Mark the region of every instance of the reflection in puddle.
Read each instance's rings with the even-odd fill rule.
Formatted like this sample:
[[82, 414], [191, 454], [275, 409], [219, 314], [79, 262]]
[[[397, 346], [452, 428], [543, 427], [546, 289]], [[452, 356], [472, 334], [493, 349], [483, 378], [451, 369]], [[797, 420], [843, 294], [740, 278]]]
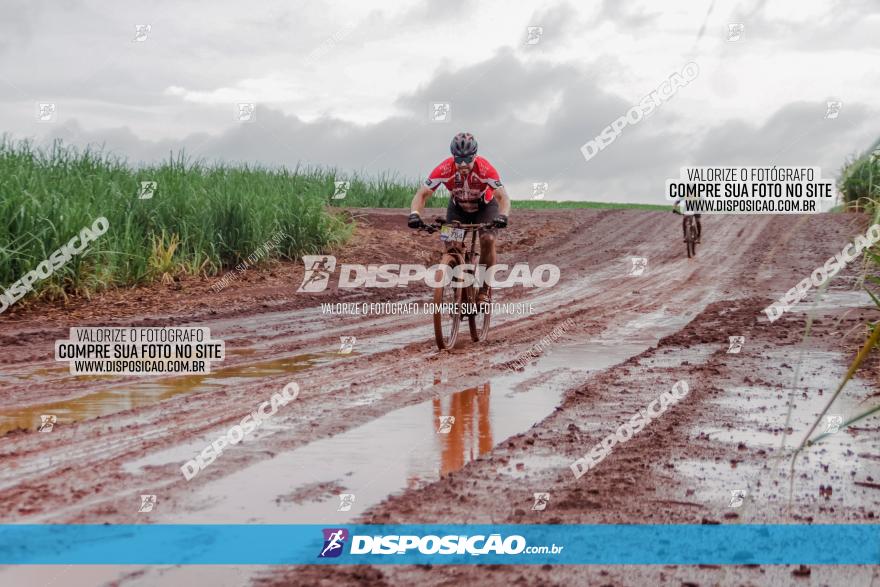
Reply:
[[[507, 439], [530, 429], [557, 408], [565, 389], [581, 384], [590, 372], [607, 368], [644, 350], [663, 336], [675, 331], [685, 319], [660, 311], [636, 318], [632, 327], [646, 326], [635, 340], [598, 339], [585, 343], [555, 344], [522, 370], [493, 376], [491, 381], [380, 415], [364, 424], [327, 438], [322, 438], [238, 470], [204, 485], [157, 521], [177, 523], [338, 523], [356, 518], [382, 500], [405, 489], [417, 489], [457, 471]], [[189, 443], [128, 463], [126, 469], [135, 474], [144, 467], [183, 463], [204, 446]], [[370, 411], [383, 395], [381, 388], [364, 393], [363, 403], [351, 407]], [[240, 446], [241, 450], [260, 451], [258, 438], [254, 443]], [[338, 509], [345, 495], [355, 495], [344, 509]], [[274, 433], [291, 433], [290, 424], [284, 423]], [[429, 383], [418, 376], [415, 387], [422, 389]], [[447, 379], [443, 374], [433, 379], [436, 385]], [[646, 328], [656, 322], [660, 327]]]
[[110, 388], [80, 396], [74, 399], [10, 409], [0, 410], [0, 436], [16, 429], [38, 430], [42, 415], [56, 415], [57, 421], [56, 426], [94, 418], [149, 405], [180, 395], [198, 393], [250, 379], [298, 372], [329, 361], [340, 356], [356, 356], [357, 352], [344, 355], [335, 353], [315, 353], [215, 369], [209, 374], [175, 376], [157, 380], [137, 381], [116, 385]]
[[[433, 413], [442, 445], [440, 475], [444, 476], [461, 468], [468, 462], [483, 454], [488, 453], [493, 447], [491, 422], [489, 413], [490, 407], [490, 387], [488, 383], [480, 386], [453, 393], [449, 398], [435, 398], [432, 402]], [[455, 420], [448, 420], [450, 416]]]
[[[495, 377], [489, 382], [396, 410], [335, 436], [314, 441], [297, 449], [247, 467], [203, 487], [193, 498], [196, 502], [168, 515], [167, 521], [176, 523], [203, 522], [318, 523], [351, 519], [387, 496], [406, 488], [417, 489], [456, 471], [491, 450], [496, 443], [528, 429], [549, 414], [558, 403], [571, 375], [561, 372], [556, 375], [547, 375], [541, 386], [518, 387], [526, 377], [522, 374], [508, 374]], [[339, 499], [317, 491], [309, 497], [302, 495], [302, 487], [339, 487], [339, 493], [355, 495], [353, 508], [338, 513]], [[190, 456], [177, 452], [146, 457], [136, 465], [142, 467], [167, 462], [181, 462]]]

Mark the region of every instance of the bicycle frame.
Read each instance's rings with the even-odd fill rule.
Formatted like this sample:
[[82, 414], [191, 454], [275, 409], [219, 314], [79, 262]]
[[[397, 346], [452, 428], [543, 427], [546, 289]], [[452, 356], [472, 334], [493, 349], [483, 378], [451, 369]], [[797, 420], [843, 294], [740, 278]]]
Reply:
[[474, 229], [470, 231], [470, 242], [469, 246], [463, 242], [459, 244], [464, 245], [463, 251], [457, 246], [459, 243], [448, 244], [446, 253], [453, 255], [460, 264], [469, 263], [476, 265], [480, 255], [476, 248], [476, 240], [479, 229]]
[[[448, 222], [441, 218], [437, 218], [431, 225], [426, 225], [425, 229], [430, 233], [440, 229], [445, 225], [450, 225], [456, 228], [464, 229], [470, 233], [470, 243], [462, 242], [447, 243], [445, 254], [446, 253], [454, 256], [459, 264], [469, 263], [475, 266], [477, 265], [480, 255], [476, 247], [476, 240], [479, 232], [494, 227], [494, 223], [470, 224], [462, 224], [458, 221]], [[464, 247], [458, 247], [459, 243]]]
[[[467, 319], [472, 340], [478, 342], [486, 338], [489, 328], [491, 310], [489, 306], [476, 306], [479, 287], [474, 279], [471, 286], [456, 288], [453, 298], [460, 306], [460, 310], [452, 314], [444, 314], [439, 310], [435, 310], [434, 317], [435, 339], [440, 350], [453, 348], [457, 339], [459, 326], [462, 320]], [[421, 229], [430, 233], [435, 232], [447, 224], [456, 229], [463, 229], [470, 233], [469, 244], [466, 233], [461, 241], [447, 241], [445, 250], [441, 255], [440, 263], [449, 266], [471, 265], [472, 269], [465, 269], [469, 273], [474, 273], [480, 257], [476, 247], [477, 236], [480, 231], [494, 227], [493, 223], [475, 224], [462, 224], [456, 221], [449, 223], [438, 217], [435, 222]], [[440, 306], [444, 301], [445, 287], [435, 288], [434, 299], [436, 305]], [[448, 318], [452, 318], [449, 334], [444, 331], [444, 315]], [[478, 326], [478, 319], [482, 319], [482, 324]]]

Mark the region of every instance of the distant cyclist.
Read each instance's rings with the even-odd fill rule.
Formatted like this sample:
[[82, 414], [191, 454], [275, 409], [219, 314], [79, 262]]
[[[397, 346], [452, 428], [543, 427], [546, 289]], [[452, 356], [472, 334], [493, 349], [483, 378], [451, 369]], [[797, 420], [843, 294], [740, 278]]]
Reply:
[[[446, 217], [447, 222], [458, 221], [463, 224], [492, 223], [498, 228], [507, 227], [510, 208], [510, 199], [495, 168], [484, 158], [477, 155], [478, 143], [471, 133], [460, 132], [451, 140], [451, 156], [437, 166], [416, 193], [412, 201], [408, 224], [411, 229], [424, 226], [421, 216], [427, 201], [442, 183], [451, 194]], [[480, 261], [488, 267], [495, 265], [496, 254], [494, 229], [488, 229], [480, 232]], [[490, 302], [488, 284], [483, 284], [478, 295], [478, 303]]]
[[685, 216], [694, 216], [696, 223], [697, 233], [695, 242], [698, 244], [702, 241], [700, 240], [701, 234], [701, 223], [700, 221], [701, 215], [692, 211], [687, 210], [684, 205], [684, 198], [679, 198], [673, 205], [673, 213], [679, 214], [683, 215], [683, 221], [682, 225], [684, 237], [684, 242], [687, 242], [686, 221]]

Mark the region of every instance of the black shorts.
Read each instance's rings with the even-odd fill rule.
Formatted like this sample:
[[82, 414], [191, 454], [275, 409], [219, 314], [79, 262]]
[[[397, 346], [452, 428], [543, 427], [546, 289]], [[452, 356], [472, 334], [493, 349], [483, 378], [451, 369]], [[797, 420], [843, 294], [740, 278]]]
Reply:
[[451, 198], [448, 206], [446, 220], [449, 222], [457, 221], [463, 224], [472, 224], [492, 222], [499, 214], [499, 207], [497, 202], [494, 198], [487, 203], [485, 203], [481, 200], [478, 205], [478, 210], [472, 213], [464, 212]]

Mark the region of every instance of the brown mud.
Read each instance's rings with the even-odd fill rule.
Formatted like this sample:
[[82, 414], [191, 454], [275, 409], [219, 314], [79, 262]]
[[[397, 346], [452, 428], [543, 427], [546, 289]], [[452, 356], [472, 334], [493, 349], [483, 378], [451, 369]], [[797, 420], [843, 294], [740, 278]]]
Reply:
[[[678, 218], [668, 213], [609, 210], [517, 211], [499, 239], [500, 263], [559, 264], [562, 276], [555, 288], [497, 290], [494, 301], [532, 303], [534, 314], [496, 316], [488, 341], [438, 353], [429, 317], [424, 315], [366, 316], [322, 314], [321, 302], [429, 302], [428, 286], [380, 289], [328, 290], [313, 294], [295, 293], [303, 277], [302, 263], [278, 263], [249, 271], [218, 293], [210, 288], [220, 277], [106, 292], [85, 300], [15, 307], [0, 319], [0, 492], [2, 523], [326, 523], [363, 522], [420, 523], [876, 523], [880, 513], [880, 422], [874, 417], [829, 437], [798, 461], [792, 485], [788, 455], [801, 440], [863, 341], [865, 320], [877, 320], [867, 297], [852, 289], [863, 267], [859, 260], [840, 273], [818, 305], [815, 291], [778, 321], [769, 324], [761, 309], [812, 272], [868, 225], [860, 215], [703, 217], [703, 241], [694, 260], [686, 259]], [[208, 578], [212, 584], [508, 584], [781, 584], [871, 584], [873, 568], [814, 567], [806, 578], [787, 567], [570, 567], [549, 562], [544, 567], [318, 567], [209, 569], [93, 567], [1, 569], [0, 580], [77, 584], [177, 585]], [[70, 326], [200, 326], [226, 342], [228, 357], [205, 376], [122, 378], [69, 376], [66, 364], [53, 361], [54, 340], [67, 337]], [[434, 263], [440, 249], [435, 237], [415, 236], [405, 228], [403, 210], [351, 210], [359, 225], [351, 243], [334, 253], [340, 263]], [[302, 392], [247, 441], [227, 451], [190, 482], [181, 475], [180, 465], [292, 379]], [[689, 382], [688, 395], [578, 480], [568, 466], [679, 380]], [[876, 402], [880, 367], [875, 354], [829, 412], [851, 415]], [[519, 371], [508, 368], [549, 334], [554, 339]], [[40, 414], [58, 413], [52, 432], [36, 432]], [[154, 512], [138, 513], [141, 493], [158, 495]], [[357, 495], [350, 511], [338, 512], [340, 492]], [[551, 494], [546, 510], [531, 510], [537, 491]], [[352, 353], [339, 353], [341, 335], [358, 337]], [[742, 351], [728, 354], [729, 336], [745, 336]], [[632, 276], [632, 257], [647, 257], [647, 270]], [[744, 504], [730, 508], [731, 490], [746, 490]], [[447, 434], [438, 433], [438, 418], [457, 417]]]

